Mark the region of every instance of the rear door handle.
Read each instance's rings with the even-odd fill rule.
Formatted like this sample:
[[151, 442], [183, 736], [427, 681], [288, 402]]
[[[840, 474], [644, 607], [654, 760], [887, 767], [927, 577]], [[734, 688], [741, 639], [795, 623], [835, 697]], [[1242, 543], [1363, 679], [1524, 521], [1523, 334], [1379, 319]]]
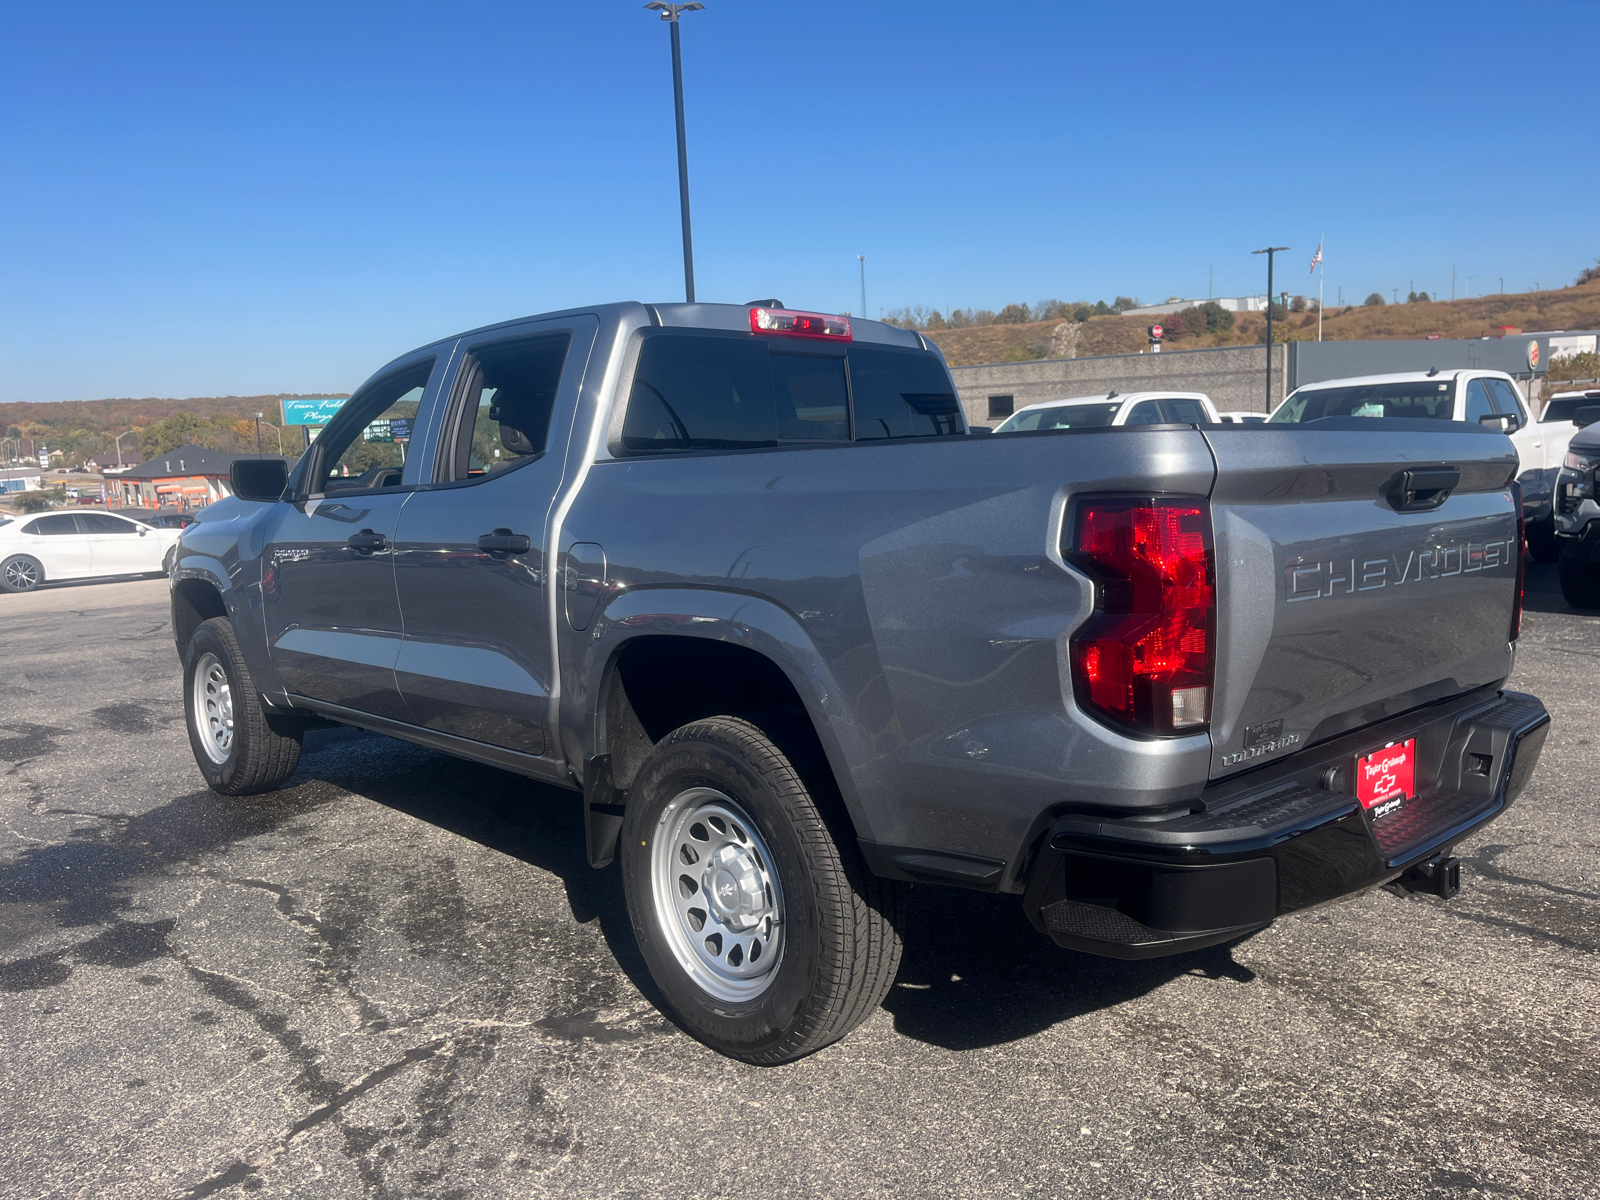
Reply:
[[388, 545], [386, 536], [375, 532], [368, 528], [350, 536], [347, 540], [347, 545], [363, 554], [369, 554], [375, 551], [385, 550]]
[[490, 533], [479, 536], [477, 543], [479, 550], [486, 552], [497, 558], [526, 553], [532, 548], [530, 538], [526, 535], [514, 533], [509, 528], [497, 528]]

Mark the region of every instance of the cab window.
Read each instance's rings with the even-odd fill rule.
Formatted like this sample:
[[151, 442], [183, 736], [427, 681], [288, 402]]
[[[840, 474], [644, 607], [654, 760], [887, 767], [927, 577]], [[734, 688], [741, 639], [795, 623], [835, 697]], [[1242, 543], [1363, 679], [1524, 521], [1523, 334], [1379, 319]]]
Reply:
[[1163, 418], [1158, 405], [1155, 401], [1143, 401], [1133, 407], [1125, 423], [1130, 426], [1137, 425], [1150, 425], [1163, 423]]
[[1195, 399], [1178, 398], [1163, 400], [1161, 403], [1167, 422], [1183, 424], [1208, 424], [1209, 419], [1201, 403]]

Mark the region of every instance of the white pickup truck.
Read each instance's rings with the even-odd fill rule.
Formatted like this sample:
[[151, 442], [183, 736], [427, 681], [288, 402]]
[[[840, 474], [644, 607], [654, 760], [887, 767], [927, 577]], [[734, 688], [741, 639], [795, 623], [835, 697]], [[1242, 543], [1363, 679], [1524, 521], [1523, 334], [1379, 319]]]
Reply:
[[1575, 427], [1569, 421], [1539, 422], [1531, 417], [1528, 403], [1512, 377], [1504, 372], [1476, 369], [1374, 375], [1321, 381], [1297, 388], [1269, 418], [1273, 424], [1303, 424], [1334, 417], [1414, 418], [1462, 421], [1501, 429], [1509, 435], [1519, 458], [1518, 481], [1521, 485], [1529, 553], [1538, 561], [1554, 561], [1560, 552], [1555, 540], [1552, 500], [1553, 486]]

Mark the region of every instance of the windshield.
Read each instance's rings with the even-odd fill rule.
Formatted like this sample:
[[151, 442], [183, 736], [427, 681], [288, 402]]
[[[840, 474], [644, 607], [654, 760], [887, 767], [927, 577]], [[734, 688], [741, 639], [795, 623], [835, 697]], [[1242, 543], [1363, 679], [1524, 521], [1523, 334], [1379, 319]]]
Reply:
[[1100, 427], [1110, 426], [1122, 404], [1116, 401], [1101, 403], [1079, 404], [1026, 409], [1013, 415], [996, 429], [996, 433], [1023, 431]]
[[1454, 409], [1454, 381], [1426, 379], [1418, 381], [1309, 389], [1295, 393], [1270, 418], [1271, 423], [1305, 423], [1331, 417], [1422, 418], [1452, 420]]

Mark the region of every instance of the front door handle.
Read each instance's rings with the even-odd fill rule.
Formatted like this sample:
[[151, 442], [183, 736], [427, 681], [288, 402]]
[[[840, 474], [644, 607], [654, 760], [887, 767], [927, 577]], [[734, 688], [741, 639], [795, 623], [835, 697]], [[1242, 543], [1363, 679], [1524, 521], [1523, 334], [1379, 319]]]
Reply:
[[477, 541], [479, 550], [486, 552], [497, 558], [526, 553], [531, 549], [531, 541], [527, 535], [513, 533], [509, 528], [497, 528], [488, 534], [480, 535]]
[[387, 537], [368, 528], [350, 536], [347, 540], [347, 545], [363, 554], [369, 554], [375, 551], [385, 550], [388, 546]]

